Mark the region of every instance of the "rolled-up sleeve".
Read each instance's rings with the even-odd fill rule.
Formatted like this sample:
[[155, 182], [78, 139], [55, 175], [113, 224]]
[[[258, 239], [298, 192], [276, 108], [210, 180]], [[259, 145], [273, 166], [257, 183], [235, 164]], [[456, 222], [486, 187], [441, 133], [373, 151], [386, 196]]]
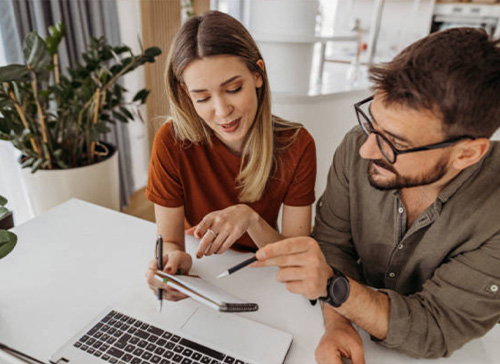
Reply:
[[378, 342], [386, 347], [395, 349], [414, 357], [436, 358], [449, 355], [470, 340], [482, 336], [500, 321], [500, 233], [485, 242], [480, 248], [457, 255], [438, 268], [431, 279], [424, 283], [422, 291], [406, 296], [391, 290], [380, 290], [390, 297], [390, 318], [387, 339]]

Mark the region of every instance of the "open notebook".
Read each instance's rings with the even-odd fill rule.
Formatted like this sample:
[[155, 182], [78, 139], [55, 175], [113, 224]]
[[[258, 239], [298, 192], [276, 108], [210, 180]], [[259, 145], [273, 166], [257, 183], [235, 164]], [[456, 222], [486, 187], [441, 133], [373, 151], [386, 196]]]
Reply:
[[255, 303], [249, 303], [228, 293], [221, 288], [210, 283], [197, 276], [187, 275], [171, 275], [161, 271], [156, 271], [155, 278], [171, 286], [179, 291], [212, 308], [221, 312], [233, 312], [254, 311], [258, 311], [258, 305]]

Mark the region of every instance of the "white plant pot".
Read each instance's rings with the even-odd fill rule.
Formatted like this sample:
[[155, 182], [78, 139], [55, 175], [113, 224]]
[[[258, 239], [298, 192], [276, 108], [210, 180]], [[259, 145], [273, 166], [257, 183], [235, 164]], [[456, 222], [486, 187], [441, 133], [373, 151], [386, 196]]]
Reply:
[[36, 216], [43, 212], [72, 198], [76, 198], [116, 210], [120, 208], [118, 152], [116, 149], [112, 156], [105, 160], [95, 164], [87, 166], [75, 168], [56, 170], [39, 170], [34, 173], [28, 168], [22, 170], [22, 178], [27, 191], [33, 212]]

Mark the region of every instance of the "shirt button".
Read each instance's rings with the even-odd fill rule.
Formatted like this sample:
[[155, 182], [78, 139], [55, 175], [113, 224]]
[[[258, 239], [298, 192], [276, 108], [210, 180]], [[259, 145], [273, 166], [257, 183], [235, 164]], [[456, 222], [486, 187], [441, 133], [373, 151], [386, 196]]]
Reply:
[[402, 207], [399, 207], [398, 211], [401, 215], [404, 211]]
[[398, 247], [399, 250], [400, 248], [400, 250], [404, 248], [405, 246], [402, 244], [401, 243]]
[[494, 284], [490, 286], [490, 290], [493, 292], [497, 292], [498, 290], [498, 286]]
[[390, 272], [389, 275], [390, 278], [394, 278], [396, 275], [396, 273], [392, 272]]

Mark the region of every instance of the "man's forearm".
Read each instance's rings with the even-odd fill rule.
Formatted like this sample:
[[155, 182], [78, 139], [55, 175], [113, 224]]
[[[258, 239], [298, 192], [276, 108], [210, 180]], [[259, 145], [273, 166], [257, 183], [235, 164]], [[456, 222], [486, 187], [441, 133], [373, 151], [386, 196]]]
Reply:
[[390, 301], [387, 295], [371, 289], [349, 278], [350, 288], [350, 293], [348, 298], [336, 311], [349, 320], [373, 336], [382, 340], [386, 338], [389, 324], [390, 308]]
[[340, 326], [351, 325], [351, 321], [339, 313], [336, 309], [329, 305], [324, 303], [321, 303], [322, 310], [323, 314], [325, 330], [327, 330], [332, 328], [336, 328]]

